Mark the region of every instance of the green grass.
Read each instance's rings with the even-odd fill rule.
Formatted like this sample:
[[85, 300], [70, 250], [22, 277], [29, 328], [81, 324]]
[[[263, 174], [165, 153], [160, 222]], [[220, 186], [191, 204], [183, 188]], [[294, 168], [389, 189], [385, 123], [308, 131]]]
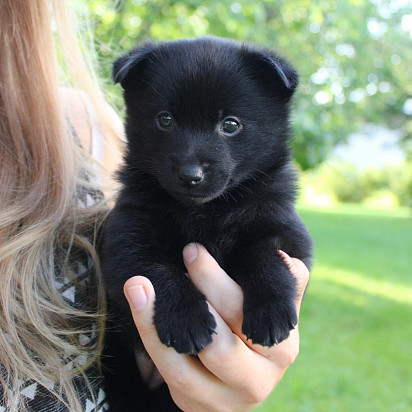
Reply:
[[347, 206], [329, 210], [302, 208], [299, 212], [315, 240], [315, 262], [308, 291], [302, 308], [300, 322], [301, 344], [300, 355], [272, 394], [258, 410], [262, 412], [290, 412], [412, 411], [412, 217], [408, 211], [384, 212], [373, 211], [357, 206]]

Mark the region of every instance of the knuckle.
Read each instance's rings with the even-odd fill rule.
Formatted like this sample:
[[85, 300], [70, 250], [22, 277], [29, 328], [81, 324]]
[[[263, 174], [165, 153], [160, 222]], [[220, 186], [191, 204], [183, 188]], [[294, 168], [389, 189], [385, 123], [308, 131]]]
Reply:
[[235, 323], [243, 317], [243, 300], [228, 300], [222, 303], [222, 304], [225, 315], [225, 318]]
[[253, 406], [253, 408], [264, 402], [271, 393], [273, 389], [276, 385], [278, 378], [275, 372], [273, 375], [269, 375], [261, 376], [260, 379], [254, 379], [253, 381], [245, 382], [242, 386], [237, 388], [238, 399], [244, 406], [249, 408]]
[[[213, 400], [205, 406], [204, 411], [207, 412], [223, 412], [246, 411], [245, 407], [246, 403], [242, 400], [236, 399], [230, 398], [232, 399], [225, 399], [222, 403], [222, 399], [218, 400]], [[197, 409], [195, 412], [199, 412]]]
[[231, 335], [232, 336], [221, 337], [217, 337], [207, 349], [207, 352], [205, 352], [205, 356], [207, 356], [207, 361], [216, 365], [220, 368], [228, 370], [231, 369], [236, 362], [236, 354], [239, 353], [239, 346], [243, 344], [240, 340]]
[[180, 373], [172, 372], [174, 373], [168, 373], [167, 377], [165, 379], [166, 382], [169, 387], [179, 391], [179, 392], [186, 391], [188, 390], [190, 386], [190, 382], [184, 374]]
[[180, 390], [184, 390], [188, 389], [189, 386], [189, 382], [185, 377], [179, 376], [175, 378], [174, 382], [174, 386], [178, 387]]
[[286, 366], [288, 367], [292, 365], [295, 361], [298, 355], [299, 350], [294, 351], [296, 352], [291, 352], [286, 360]]
[[310, 275], [309, 269], [304, 265], [303, 266], [301, 273], [302, 280], [306, 286], [309, 281]]
[[185, 396], [179, 393], [174, 392], [172, 388], [170, 388], [170, 393], [173, 400], [177, 407], [183, 411], [188, 412], [194, 412], [194, 409], [192, 404], [189, 399]]
[[[232, 401], [229, 401], [230, 405], [224, 405], [220, 402], [221, 403], [215, 403], [218, 401], [214, 400], [213, 399], [212, 403], [204, 404], [204, 408], [203, 411], [206, 412], [233, 412], [236, 410], [236, 406], [232, 405]], [[198, 407], [197, 409], [192, 412], [200, 412]]]
[[296, 274], [299, 279], [300, 283], [305, 286], [308, 282], [310, 277], [310, 273], [308, 268], [307, 267], [302, 261], [295, 259], [294, 261], [296, 268]]
[[248, 405], [256, 405], [256, 406], [260, 404], [268, 397], [272, 390], [272, 387], [267, 386], [262, 384], [260, 387], [254, 386], [256, 387], [250, 387], [244, 390], [243, 397], [243, 401]]
[[193, 397], [193, 394], [190, 394], [176, 390], [173, 388], [169, 388], [171, 396], [174, 402], [182, 411], [187, 412], [233, 412], [238, 409], [231, 399], [225, 399], [224, 401], [216, 399], [212, 396], [206, 398], [201, 395], [198, 397]]
[[298, 356], [299, 352], [299, 341], [298, 339], [294, 339], [289, 342], [288, 347], [284, 350], [283, 357], [282, 356], [284, 365], [282, 365], [286, 368], [293, 364]]

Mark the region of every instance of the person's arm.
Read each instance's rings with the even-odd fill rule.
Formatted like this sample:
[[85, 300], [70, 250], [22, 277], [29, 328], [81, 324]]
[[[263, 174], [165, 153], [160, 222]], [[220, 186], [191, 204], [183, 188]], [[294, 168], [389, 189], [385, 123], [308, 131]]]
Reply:
[[[243, 315], [243, 294], [241, 289], [218, 265], [202, 245], [189, 245], [182, 251], [190, 279], [194, 284], [206, 297], [217, 323], [216, 334], [213, 335], [213, 342], [198, 354], [198, 358], [177, 353], [173, 348], [168, 348], [160, 342], [153, 324], [155, 293], [152, 285], [146, 277], [138, 276], [129, 279], [125, 284], [124, 291], [130, 305], [135, 323], [148, 353], [168, 386], [174, 401], [184, 411], [208, 412], [215, 411], [247, 411], [256, 407], [265, 400], [280, 380], [287, 369], [294, 362], [299, 350], [299, 335], [298, 328], [292, 330], [288, 339], [270, 348], [254, 345], [245, 338], [241, 331]], [[302, 298], [309, 279], [309, 272], [305, 265], [299, 260], [291, 258], [283, 252], [279, 252], [292, 273], [298, 279], [298, 296], [296, 307], [299, 314]]]

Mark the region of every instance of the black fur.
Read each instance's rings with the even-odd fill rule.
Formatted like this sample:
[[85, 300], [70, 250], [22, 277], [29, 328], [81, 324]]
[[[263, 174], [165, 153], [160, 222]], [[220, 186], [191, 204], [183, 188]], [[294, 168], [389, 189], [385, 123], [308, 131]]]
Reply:
[[[126, 122], [127, 148], [124, 165], [119, 174], [123, 187], [116, 204], [105, 223], [102, 250], [103, 270], [110, 303], [116, 319], [114, 323], [123, 330], [117, 334], [115, 346], [120, 353], [129, 353], [137, 338], [122, 289], [126, 280], [135, 275], [148, 276], [156, 290], [156, 310], [154, 322], [161, 341], [181, 353], [197, 354], [211, 342], [216, 324], [203, 296], [184, 274], [186, 270], [182, 260], [182, 249], [188, 242], [198, 242], [204, 245], [217, 261], [244, 290], [244, 318], [242, 330], [253, 343], [271, 346], [284, 340], [297, 323], [295, 307], [296, 283], [276, 250], [280, 249], [310, 266], [313, 245], [307, 231], [294, 209], [296, 179], [291, 164], [289, 115], [291, 98], [298, 83], [298, 74], [286, 61], [270, 51], [257, 49], [219, 38], [206, 37], [158, 44], [146, 43], [115, 62], [112, 76], [123, 86], [127, 113]], [[113, 368], [108, 382], [117, 382], [117, 388], [129, 365], [120, 359]], [[234, 135], [222, 130], [222, 122], [228, 118], [239, 125]], [[133, 406], [133, 391], [128, 402], [114, 410], [144, 410]], [[157, 116], [166, 112], [172, 116], [171, 126], [163, 127], [171, 119]]]

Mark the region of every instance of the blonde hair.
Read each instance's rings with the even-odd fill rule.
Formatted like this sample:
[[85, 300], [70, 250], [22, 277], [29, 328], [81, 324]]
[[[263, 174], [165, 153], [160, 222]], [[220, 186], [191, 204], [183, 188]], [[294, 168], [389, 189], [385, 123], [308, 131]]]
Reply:
[[[98, 359], [102, 344], [105, 305], [103, 290], [97, 275], [96, 304], [90, 309], [78, 309], [68, 304], [56, 288], [55, 281], [56, 271], [63, 270], [68, 277], [70, 269], [65, 263], [71, 250], [76, 247], [85, 251], [93, 258], [98, 275], [98, 261], [93, 241], [85, 233], [94, 233], [104, 206], [79, 209], [76, 204], [76, 187], [87, 185], [80, 172], [88, 167], [90, 160], [75, 142], [64, 117], [59, 97], [59, 69], [57, 49], [64, 68], [64, 77], [70, 79], [71, 85], [84, 91], [92, 102], [105, 125], [106, 136], [115, 135], [109, 124], [112, 114], [108, 111], [95, 78], [89, 76], [93, 71], [84, 61], [74, 32], [69, 23], [68, 13], [62, 0], [0, 0], [0, 251], [0, 363], [5, 375], [0, 372], [0, 382], [8, 408], [13, 411], [23, 411], [27, 409], [21, 391], [21, 382], [32, 379], [47, 388], [50, 381], [58, 383], [51, 392], [72, 411], [81, 411], [81, 404], [73, 382], [73, 375], [84, 374], [85, 369]], [[93, 322], [99, 325], [98, 344], [91, 348], [82, 347], [78, 341], [79, 333], [85, 333]], [[66, 368], [67, 356], [72, 359], [85, 354], [88, 360], [85, 366], [77, 365], [71, 374]], [[52, 22], [54, 20], [57, 33], [53, 33]]]

